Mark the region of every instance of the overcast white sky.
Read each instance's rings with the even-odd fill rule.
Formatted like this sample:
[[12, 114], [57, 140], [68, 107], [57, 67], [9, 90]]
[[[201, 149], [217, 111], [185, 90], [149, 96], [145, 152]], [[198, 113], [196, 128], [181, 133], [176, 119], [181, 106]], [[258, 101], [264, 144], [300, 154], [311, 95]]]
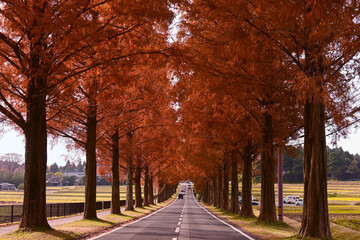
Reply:
[[[10, 130], [0, 138], [0, 155], [3, 155], [7, 153], [18, 153], [24, 155], [24, 138], [14, 131]], [[65, 161], [65, 156], [70, 154], [71, 155], [75, 155], [77, 159], [82, 154], [82, 160], [85, 160], [85, 154], [78, 150], [75, 154], [73, 152], [69, 153], [64, 143], [58, 143], [55, 147], [51, 149], [49, 144], [48, 149], [48, 166], [56, 162], [59, 165], [64, 165], [66, 160]], [[342, 139], [338, 142], [338, 146], [343, 148], [346, 151], [348, 151], [353, 154], [357, 153], [360, 154], [360, 131], [356, 132], [353, 129], [353, 133], [348, 135], [347, 139]], [[330, 145], [330, 139], [328, 139], [327, 144]]]

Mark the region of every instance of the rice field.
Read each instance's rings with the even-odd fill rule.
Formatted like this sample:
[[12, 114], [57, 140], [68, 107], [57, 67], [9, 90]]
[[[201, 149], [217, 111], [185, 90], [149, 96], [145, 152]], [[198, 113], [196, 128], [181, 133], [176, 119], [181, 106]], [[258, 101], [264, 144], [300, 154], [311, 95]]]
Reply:
[[[78, 202], [84, 202], [85, 198], [85, 186], [60, 186], [58, 187], [47, 187], [46, 192], [47, 190], [47, 203], [57, 203]], [[23, 200], [23, 191], [0, 191], [0, 204], [22, 204]], [[111, 201], [111, 186], [97, 186], [97, 201]], [[126, 195], [126, 186], [120, 186], [120, 199], [125, 199]]]
[[[347, 182], [339, 181], [328, 181], [328, 192], [329, 214], [360, 214], [360, 181], [351, 181]], [[283, 189], [283, 197], [285, 198], [286, 196], [293, 195], [299, 196], [303, 199], [303, 184], [284, 184]], [[284, 214], [291, 214], [302, 213], [302, 206], [290, 206], [286, 205], [284, 208]], [[254, 184], [252, 190], [254, 197], [260, 200], [260, 184]], [[275, 189], [276, 201], [277, 203], [277, 184], [275, 184]], [[258, 205], [254, 208], [259, 208]]]

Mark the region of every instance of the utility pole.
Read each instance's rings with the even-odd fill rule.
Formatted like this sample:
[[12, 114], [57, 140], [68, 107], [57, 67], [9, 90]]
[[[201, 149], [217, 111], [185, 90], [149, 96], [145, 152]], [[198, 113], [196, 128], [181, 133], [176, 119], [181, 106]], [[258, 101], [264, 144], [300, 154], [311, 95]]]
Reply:
[[278, 151], [278, 219], [279, 221], [283, 221], [283, 154], [280, 148]]

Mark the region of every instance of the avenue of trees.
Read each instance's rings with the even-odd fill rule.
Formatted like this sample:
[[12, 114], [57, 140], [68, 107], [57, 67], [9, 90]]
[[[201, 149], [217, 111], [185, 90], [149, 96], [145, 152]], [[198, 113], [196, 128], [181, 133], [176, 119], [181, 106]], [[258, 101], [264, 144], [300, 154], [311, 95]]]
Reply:
[[[192, 179], [205, 202], [244, 216], [254, 216], [251, 203], [251, 189], [253, 166], [260, 165], [258, 172], [261, 177], [261, 203], [259, 221], [277, 221], [274, 188], [277, 153], [287, 151], [293, 141], [303, 142], [303, 168], [304, 196], [303, 217], [299, 235], [332, 239], [328, 214], [327, 191], [328, 168], [337, 168], [340, 152], [329, 152], [329, 167], [327, 160], [326, 135], [332, 132], [335, 140], [346, 133], [348, 126], [358, 120], [358, 86], [360, 41], [359, 16], [360, 2], [356, 0], [296, 0], [292, 1], [248, 0], [233, 1], [225, 0], [150, 0], [146, 1], [118, 0], [13, 0], [0, 2], [0, 24], [0, 110], [2, 122], [25, 135], [25, 174], [23, 212], [20, 228], [49, 227], [46, 217], [46, 202], [47, 142], [65, 138], [69, 151], [80, 149], [86, 156], [85, 204], [84, 219], [96, 219], [96, 172], [112, 182], [112, 213], [120, 213], [119, 198], [119, 178], [125, 174], [127, 186], [126, 210], [166, 200], [174, 191], [176, 184], [182, 179]], [[242, 206], [238, 202], [238, 174], [242, 176]], [[351, 174], [356, 174], [357, 162], [349, 158]], [[329, 178], [341, 178], [335, 170]], [[141, 184], [144, 186], [144, 198], [142, 202]], [[135, 206], [132, 198], [135, 191]], [[158, 194], [154, 197], [154, 187]]]

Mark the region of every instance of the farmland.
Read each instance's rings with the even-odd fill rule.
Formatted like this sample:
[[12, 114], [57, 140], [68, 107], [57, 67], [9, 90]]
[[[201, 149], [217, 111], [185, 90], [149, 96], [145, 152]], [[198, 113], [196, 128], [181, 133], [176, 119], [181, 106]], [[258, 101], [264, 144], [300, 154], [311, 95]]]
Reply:
[[[360, 182], [356, 181], [328, 181], [328, 192], [329, 214], [360, 214]], [[283, 185], [283, 197], [285, 198], [286, 196], [293, 195], [303, 197], [303, 184], [293, 184], [289, 183]], [[284, 214], [302, 213], [302, 206], [286, 205], [284, 208]], [[255, 199], [261, 200], [260, 199], [261, 184], [254, 184], [252, 190]], [[275, 190], [276, 204], [277, 202], [277, 184], [275, 184]], [[258, 207], [254, 206], [256, 208], [260, 208]], [[240, 191], [241, 193], [241, 186]]]
[[[58, 187], [47, 187], [47, 203], [57, 203], [78, 202], [84, 202], [85, 198], [85, 186], [60, 186]], [[22, 204], [23, 198], [23, 191], [0, 191], [0, 204]], [[97, 186], [97, 201], [111, 201], [111, 186]], [[120, 186], [120, 199], [125, 199], [126, 195], [126, 186]]]

